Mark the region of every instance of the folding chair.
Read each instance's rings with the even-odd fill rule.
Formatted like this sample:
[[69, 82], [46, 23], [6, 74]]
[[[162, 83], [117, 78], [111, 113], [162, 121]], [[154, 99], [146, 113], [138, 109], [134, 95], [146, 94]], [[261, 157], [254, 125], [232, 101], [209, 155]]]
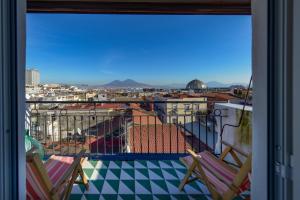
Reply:
[[[198, 154], [191, 150], [187, 151], [192, 155], [180, 158], [181, 162], [186, 166], [188, 170], [184, 178], [179, 186], [179, 190], [182, 190], [186, 184], [190, 182], [198, 179], [202, 181], [207, 187], [211, 194], [214, 200], [229, 200], [240, 194], [240, 193], [249, 189], [250, 185], [249, 175], [251, 171], [251, 162], [252, 154], [250, 153], [249, 155], [225, 142], [221, 142], [227, 146], [222, 153], [219, 158], [214, 155], [208, 151], [204, 151]], [[224, 160], [229, 153], [235, 162], [236, 163], [236, 167], [229, 163]], [[239, 159], [238, 154], [246, 157], [245, 162], [243, 162]], [[194, 174], [195, 178], [189, 178]]]
[[[38, 200], [38, 199], [49, 200], [68, 199], [74, 183], [79, 183], [83, 184], [88, 191], [89, 187], [88, 182], [83, 172], [81, 164], [84, 160], [83, 155], [86, 150], [82, 150], [76, 157], [59, 156], [53, 155], [44, 163], [42, 161], [39, 156], [32, 148], [26, 155], [26, 188], [27, 190], [26, 195], [27, 199]], [[81, 181], [75, 181], [79, 175], [81, 177]]]

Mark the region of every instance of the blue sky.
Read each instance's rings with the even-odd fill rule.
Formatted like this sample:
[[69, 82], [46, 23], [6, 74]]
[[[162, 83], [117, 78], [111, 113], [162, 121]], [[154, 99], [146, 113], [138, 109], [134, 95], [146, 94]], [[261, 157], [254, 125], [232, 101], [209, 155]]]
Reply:
[[251, 16], [243, 16], [181, 15], [120, 15], [54, 14], [27, 14], [27, 67], [40, 69], [42, 83], [71, 83], [102, 84], [117, 79], [123, 80], [128, 78], [153, 85], [179, 83], [185, 83], [192, 79], [197, 78], [206, 82], [211, 81], [217, 81], [225, 83], [247, 82], [251, 74]]

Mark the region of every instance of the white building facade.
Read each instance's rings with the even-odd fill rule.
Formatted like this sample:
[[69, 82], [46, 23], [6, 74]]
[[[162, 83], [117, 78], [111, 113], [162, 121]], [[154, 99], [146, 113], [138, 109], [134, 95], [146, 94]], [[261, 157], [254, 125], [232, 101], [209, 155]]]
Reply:
[[40, 82], [40, 72], [38, 70], [34, 69], [26, 69], [26, 85], [37, 86]]

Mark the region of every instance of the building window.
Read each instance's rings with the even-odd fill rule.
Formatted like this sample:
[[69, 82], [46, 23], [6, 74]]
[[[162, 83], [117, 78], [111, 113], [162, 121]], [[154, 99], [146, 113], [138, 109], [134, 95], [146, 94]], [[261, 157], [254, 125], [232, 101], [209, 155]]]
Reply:
[[173, 110], [177, 110], [177, 104], [172, 104], [172, 108]]
[[184, 107], [185, 112], [190, 111], [190, 104], [185, 104]]

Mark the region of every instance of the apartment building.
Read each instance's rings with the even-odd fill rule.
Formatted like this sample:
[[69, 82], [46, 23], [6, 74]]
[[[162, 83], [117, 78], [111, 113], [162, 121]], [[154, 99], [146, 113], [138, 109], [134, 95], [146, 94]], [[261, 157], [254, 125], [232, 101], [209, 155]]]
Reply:
[[40, 82], [40, 72], [36, 69], [26, 69], [26, 85], [37, 86]]
[[205, 97], [196, 96], [188, 95], [181, 95], [175, 96], [164, 96], [162, 97], [158, 96], [153, 99], [156, 101], [162, 101], [162, 103], [155, 103], [154, 105], [154, 109], [161, 118], [160, 120], [164, 123], [176, 123], [183, 124], [197, 120], [197, 114], [202, 113], [207, 111], [207, 98]]

